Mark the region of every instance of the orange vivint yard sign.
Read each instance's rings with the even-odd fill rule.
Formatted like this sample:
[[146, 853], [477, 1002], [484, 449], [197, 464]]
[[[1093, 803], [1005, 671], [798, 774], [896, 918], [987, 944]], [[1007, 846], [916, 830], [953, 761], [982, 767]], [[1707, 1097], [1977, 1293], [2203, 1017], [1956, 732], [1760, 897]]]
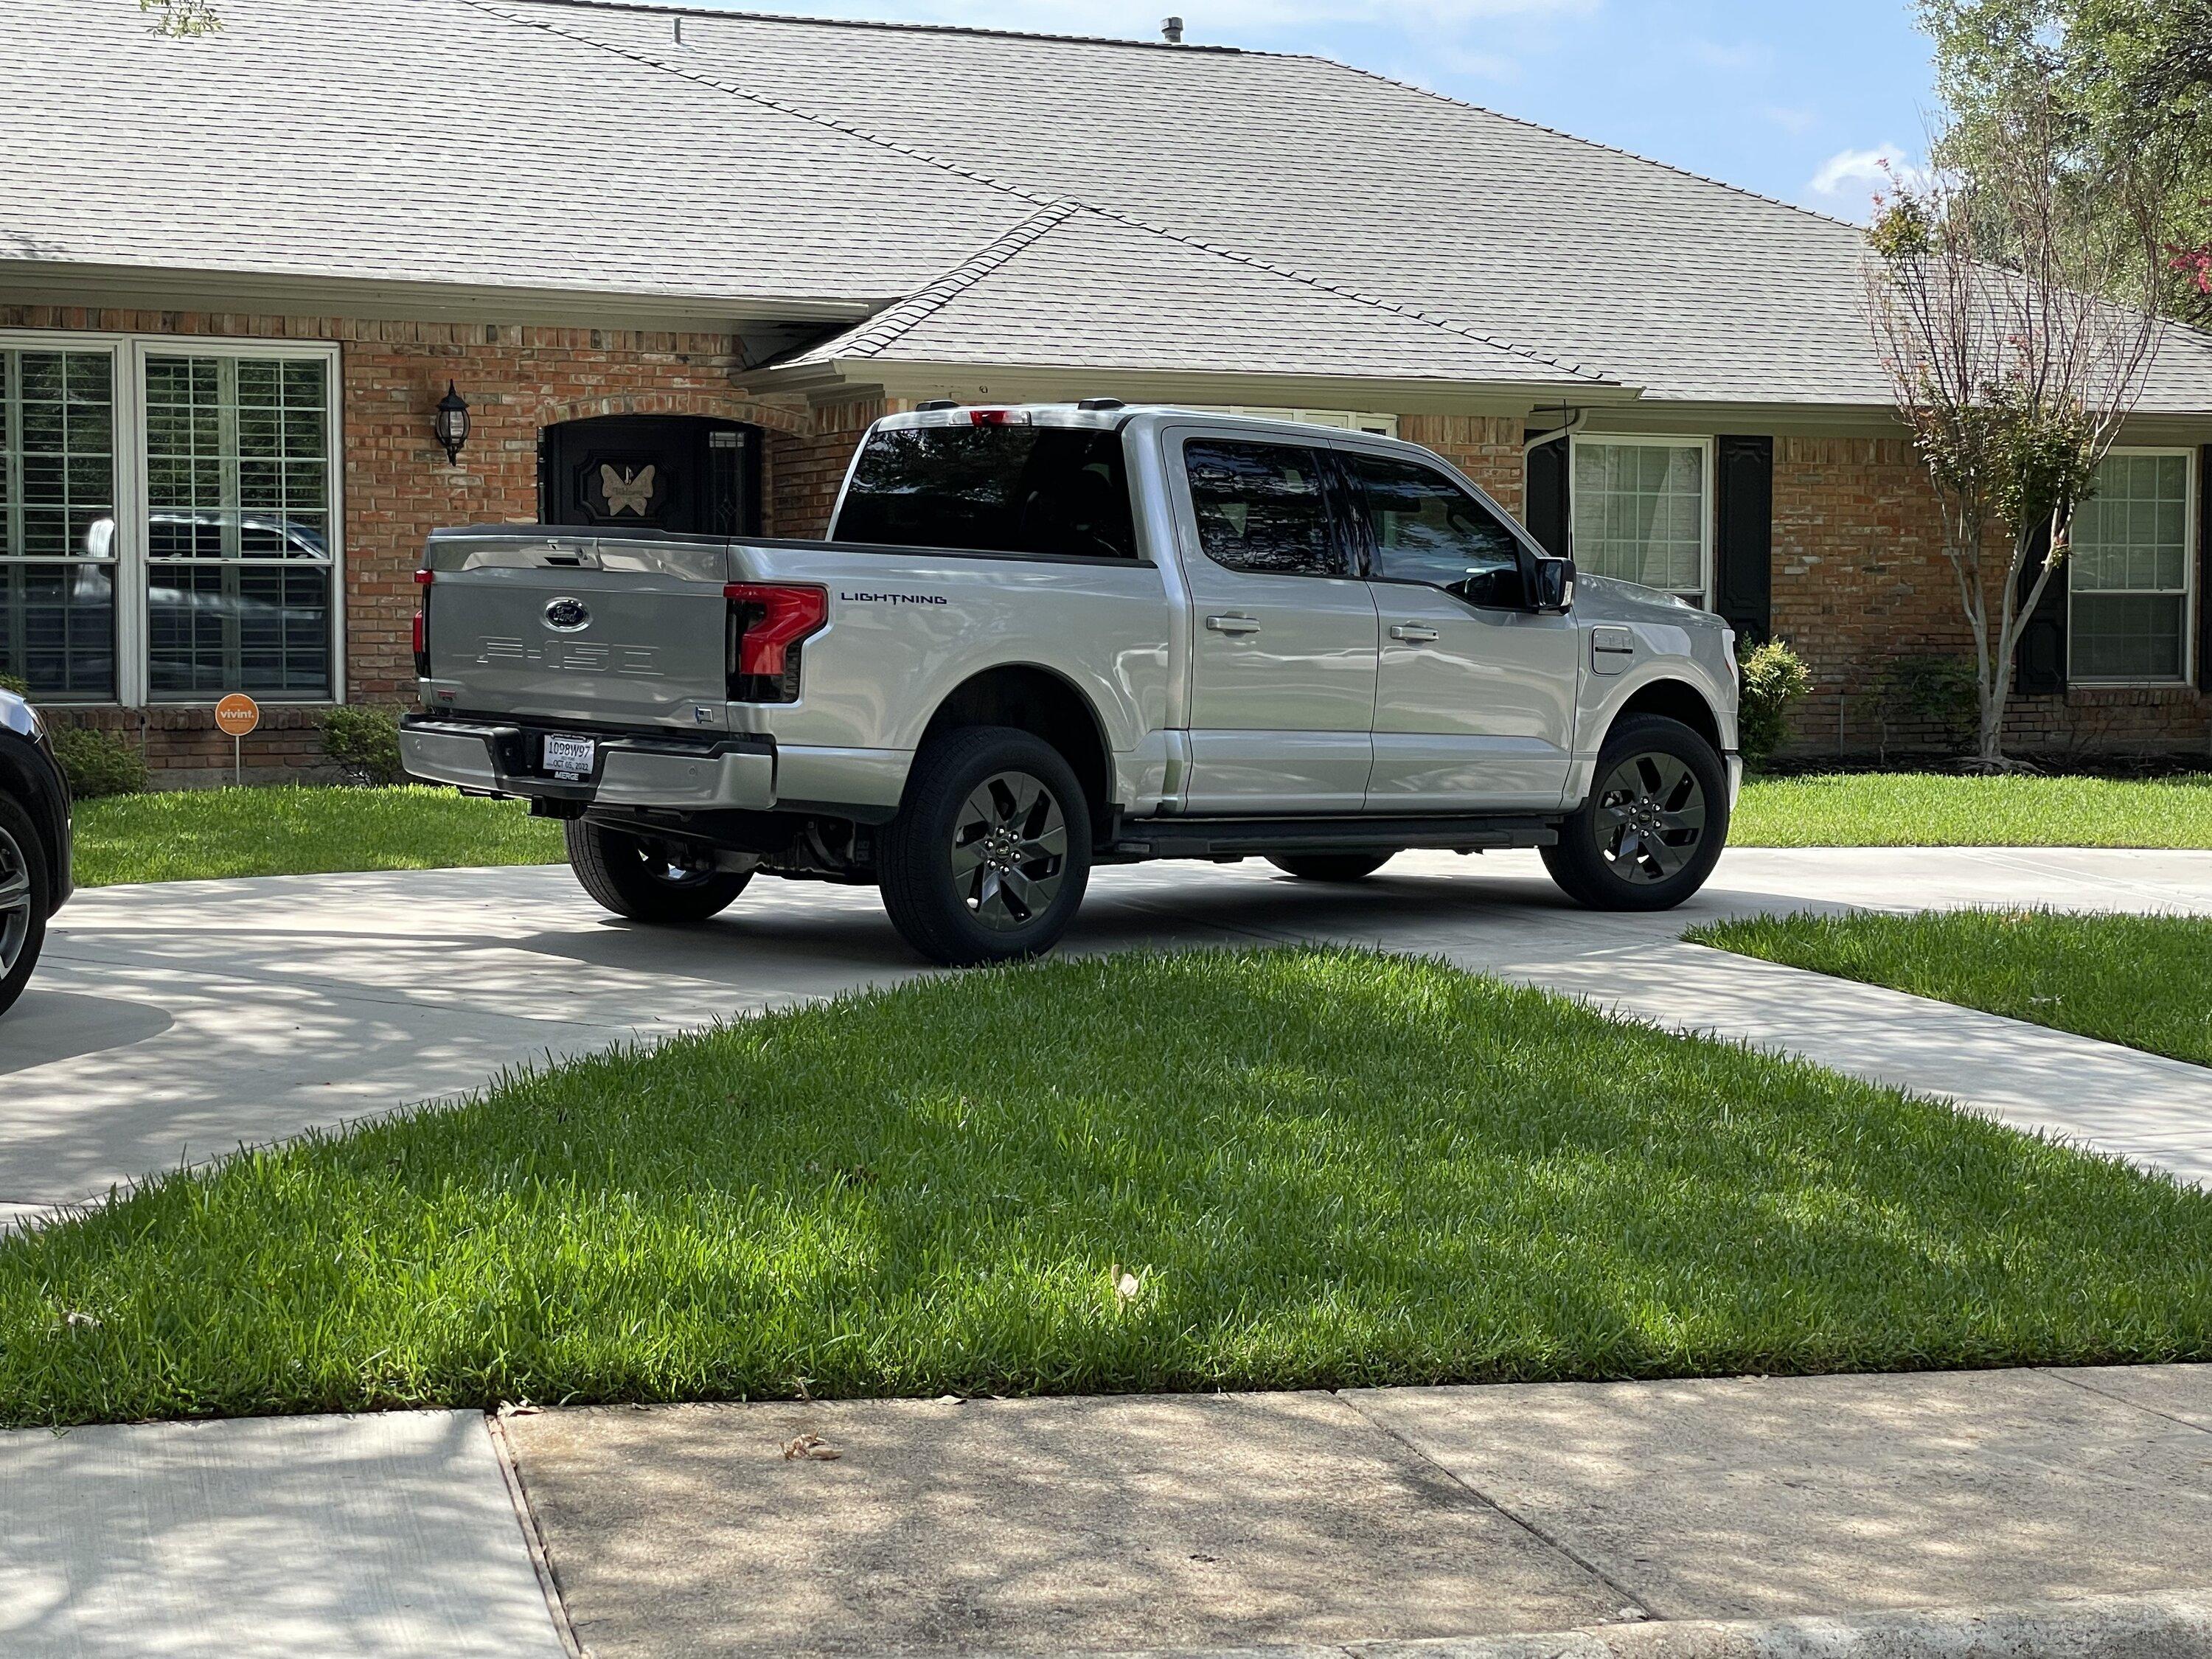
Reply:
[[215, 719], [219, 729], [234, 738], [234, 782], [242, 784], [242, 738], [257, 729], [260, 720], [260, 711], [258, 704], [252, 697], [241, 693], [231, 693], [222, 697], [215, 707]]
[[216, 706], [215, 718], [220, 730], [236, 739], [250, 734], [258, 727], [260, 713], [258, 704], [252, 698], [241, 693], [233, 693], [223, 696]]

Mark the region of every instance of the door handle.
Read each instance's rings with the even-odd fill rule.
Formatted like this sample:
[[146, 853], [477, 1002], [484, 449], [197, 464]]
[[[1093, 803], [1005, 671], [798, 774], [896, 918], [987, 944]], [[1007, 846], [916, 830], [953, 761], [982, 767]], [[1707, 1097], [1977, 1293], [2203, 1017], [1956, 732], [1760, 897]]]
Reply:
[[1437, 630], [1425, 625], [1408, 623], [1390, 626], [1388, 635], [1393, 640], [1404, 642], [1424, 643], [1433, 642], [1439, 637]]
[[1257, 619], [1237, 614], [1211, 615], [1206, 618], [1206, 626], [1209, 630], [1225, 635], [1251, 635], [1260, 632], [1261, 625]]

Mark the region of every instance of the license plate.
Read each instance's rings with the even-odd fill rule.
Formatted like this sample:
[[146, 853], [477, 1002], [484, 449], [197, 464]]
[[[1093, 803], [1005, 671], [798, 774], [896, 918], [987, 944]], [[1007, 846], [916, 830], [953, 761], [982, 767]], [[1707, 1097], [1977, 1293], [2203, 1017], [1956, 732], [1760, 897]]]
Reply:
[[567, 780], [580, 781], [590, 775], [593, 766], [596, 745], [595, 740], [586, 738], [548, 735], [544, 741], [544, 768], [548, 772]]

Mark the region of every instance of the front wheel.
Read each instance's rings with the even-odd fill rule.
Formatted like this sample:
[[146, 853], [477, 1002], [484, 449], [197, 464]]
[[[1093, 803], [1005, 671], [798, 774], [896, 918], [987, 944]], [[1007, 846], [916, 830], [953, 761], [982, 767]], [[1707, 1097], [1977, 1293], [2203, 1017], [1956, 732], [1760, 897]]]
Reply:
[[3, 1012], [18, 1000], [38, 960], [45, 934], [51, 894], [51, 877], [43, 845], [28, 815], [13, 799], [0, 795], [0, 1012]]
[[917, 757], [905, 799], [882, 839], [878, 875], [885, 910], [902, 937], [923, 957], [946, 966], [966, 966], [1034, 957], [1055, 944], [1082, 901], [1091, 866], [1091, 811], [1080, 784], [1060, 753], [1030, 732], [1002, 726], [958, 729], [930, 742]]
[[1595, 769], [1595, 786], [1581, 807], [1562, 823], [1557, 844], [1542, 849], [1543, 860], [1558, 886], [1585, 907], [1612, 910], [1659, 910], [1674, 908], [1695, 893], [1708, 878], [1725, 845], [1729, 809], [1725, 769], [1713, 747], [1689, 727], [1669, 719], [1640, 714], [1620, 721], [1606, 740]]
[[680, 925], [703, 921], [729, 907], [751, 880], [753, 871], [699, 870], [676, 861], [676, 849], [662, 842], [585, 820], [569, 820], [563, 826], [570, 864], [580, 884], [594, 901], [615, 914], [647, 924]]

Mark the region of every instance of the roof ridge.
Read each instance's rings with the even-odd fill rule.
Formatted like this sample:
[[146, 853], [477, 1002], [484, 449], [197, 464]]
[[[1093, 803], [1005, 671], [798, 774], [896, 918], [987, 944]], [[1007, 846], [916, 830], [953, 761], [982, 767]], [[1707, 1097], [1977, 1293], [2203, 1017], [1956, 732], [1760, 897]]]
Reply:
[[1401, 301], [1387, 300], [1346, 284], [1146, 221], [1083, 198], [1051, 194], [995, 176], [839, 118], [830, 116], [647, 52], [516, 14], [491, 0], [460, 0], [472, 9], [663, 70], [802, 120], [812, 122], [987, 186], [1044, 206], [1071, 200], [1089, 211], [1370, 307], [1407, 317], [1598, 384], [1624, 385], [1617, 377], [1487, 333], [1471, 325]]
[[[844, 335], [862, 357], [878, 355], [982, 279], [998, 270], [1085, 208], [1079, 202], [1066, 200], [1044, 207], [928, 283]], [[809, 356], [829, 349], [834, 341], [805, 353]]]
[[635, 11], [683, 16], [795, 24], [829, 27], [936, 33], [1133, 48], [1148, 51], [1285, 57], [1299, 55], [1224, 45], [1161, 40], [902, 20], [830, 17], [741, 9], [705, 3], [678, 3], [677, 0], [532, 0], [532, 3], [558, 4], [585, 9]]
[[[1707, 185], [1759, 203], [1784, 209], [1863, 236], [1866, 228], [1852, 222], [1619, 146], [1595, 140], [1361, 66], [1313, 52], [1252, 54], [1302, 59], [1358, 76], [1459, 108], [1468, 110], [1604, 153], [1620, 156], [1698, 183]], [[562, 0], [562, 3], [596, 3], [596, 0]]]

